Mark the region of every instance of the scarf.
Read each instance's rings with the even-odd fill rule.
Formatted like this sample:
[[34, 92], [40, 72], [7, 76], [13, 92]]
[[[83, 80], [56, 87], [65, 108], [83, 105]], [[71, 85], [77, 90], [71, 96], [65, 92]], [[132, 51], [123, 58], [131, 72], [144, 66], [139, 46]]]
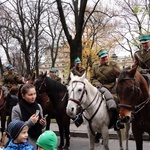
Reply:
[[[23, 121], [27, 121], [34, 113], [35, 115], [36, 110], [40, 110], [39, 106], [37, 102], [32, 103], [28, 103], [26, 100], [22, 99], [20, 99], [19, 104], [20, 107], [23, 120]], [[36, 124], [29, 128], [29, 129], [28, 133], [31, 138], [35, 138], [37, 139], [42, 132], [42, 126], [39, 122], [39, 121], [36, 123]], [[39, 120], [41, 119], [41, 116], [39, 112]]]

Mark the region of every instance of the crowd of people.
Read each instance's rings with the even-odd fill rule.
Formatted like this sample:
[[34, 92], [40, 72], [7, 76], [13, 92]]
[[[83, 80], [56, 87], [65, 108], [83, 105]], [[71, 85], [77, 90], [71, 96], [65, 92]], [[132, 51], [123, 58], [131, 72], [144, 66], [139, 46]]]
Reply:
[[[11, 121], [8, 126], [7, 130], [9, 134], [10, 139], [5, 149], [7, 150], [14, 149], [14, 150], [20, 148], [20, 150], [26, 150], [24, 149], [32, 150], [36, 149], [41, 150], [54, 150], [57, 145], [57, 137], [55, 133], [51, 130], [45, 131], [46, 122], [46, 118], [43, 117], [43, 111], [41, 105], [36, 102], [36, 90], [34, 85], [24, 82], [14, 70], [14, 66], [10, 65], [6, 67], [7, 71], [3, 75], [3, 77], [0, 82], [0, 85], [4, 92], [4, 98], [8, 98], [15, 97], [17, 100], [17, 105], [12, 108], [10, 113], [11, 115]], [[122, 70], [121, 69], [118, 64], [114, 61], [110, 61], [109, 58], [108, 50], [102, 48], [97, 54], [99, 62], [98, 64], [93, 65], [92, 72], [90, 80], [93, 86], [97, 87], [100, 92], [104, 94], [106, 101], [108, 111], [113, 112], [115, 115], [117, 124], [118, 113], [117, 110], [117, 105], [119, 101], [116, 94], [115, 88], [115, 84], [117, 79], [115, 73], [114, 75], [113, 69], [115, 66], [118, 70]], [[141, 74], [150, 80], [149, 74], [150, 72], [150, 35], [142, 35], [139, 39], [141, 43], [141, 49], [134, 54], [135, 61], [134, 62], [133, 67], [138, 65], [138, 69]], [[74, 61], [74, 67], [70, 70], [74, 75], [81, 76], [85, 73], [85, 69], [82, 66], [82, 62], [78, 56]], [[50, 78], [57, 81], [61, 83], [61, 78], [57, 74], [58, 70], [53, 67], [50, 69], [49, 76]], [[121, 123], [113, 127], [116, 130], [123, 128], [123, 126]], [[20, 96], [18, 98], [18, 89], [15, 93], [9, 93], [10, 90], [15, 90], [20, 88], [19, 93]], [[97, 134], [97, 138], [101, 136]], [[69, 76], [68, 81], [69, 83], [70, 78]], [[20, 87], [17, 85], [22, 84]]]

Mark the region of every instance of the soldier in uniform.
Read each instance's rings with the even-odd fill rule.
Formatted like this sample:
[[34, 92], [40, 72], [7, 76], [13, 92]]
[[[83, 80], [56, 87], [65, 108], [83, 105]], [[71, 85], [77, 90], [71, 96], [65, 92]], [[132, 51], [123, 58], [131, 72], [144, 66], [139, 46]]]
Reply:
[[20, 78], [17, 72], [14, 71], [14, 67], [11, 65], [10, 65], [6, 67], [7, 71], [5, 72], [4, 72], [2, 80], [3, 84], [3, 86], [8, 87], [6, 88], [11, 89], [13, 87], [19, 86], [17, 85], [19, 84], [23, 84], [23, 82]]
[[74, 61], [74, 67], [70, 70], [74, 75], [81, 76], [84, 74], [85, 70], [86, 69], [82, 68], [81, 61], [79, 57], [77, 57]]
[[[114, 116], [113, 117], [114, 122], [115, 120], [115, 125], [116, 123], [118, 118], [117, 107], [116, 103], [113, 96], [112, 96], [111, 92], [115, 85], [116, 79], [116, 77], [113, 71], [114, 66], [120, 70], [119, 66], [118, 65], [115, 61], [108, 61], [108, 51], [106, 50], [100, 50], [97, 55], [98, 55], [100, 63], [95, 65], [92, 70], [92, 74], [90, 79], [92, 84], [99, 89], [100, 92], [103, 93], [106, 99], [106, 103], [107, 105], [108, 111], [113, 112]], [[124, 127], [121, 124], [121, 122], [118, 122], [118, 124], [114, 126], [115, 131], [116, 130]], [[97, 134], [95, 140], [95, 142], [99, 142], [99, 138], [100, 136], [101, 135]]]
[[2, 81], [3, 86], [7, 87], [8, 91], [9, 90], [14, 87], [14, 88], [18, 87], [18, 84], [23, 84], [24, 83], [19, 76], [17, 72], [14, 71], [14, 67], [11, 65], [10, 65], [6, 67], [7, 71], [5, 73], [4, 71], [3, 77], [1, 81]]
[[139, 65], [142, 69], [150, 69], [150, 35], [144, 35], [140, 36], [140, 40], [139, 38], [141, 45], [142, 43], [142, 48], [138, 51], [135, 52], [134, 56], [135, 60], [135, 64]]
[[53, 67], [50, 69], [50, 78], [59, 82], [60, 84], [61, 82], [61, 78], [56, 75], [56, 73], [59, 71]]
[[150, 83], [150, 34], [146, 35], [144, 35], [140, 36], [140, 39], [139, 39], [142, 46], [140, 50], [135, 52], [134, 55], [135, 60], [134, 65], [138, 65], [139, 67], [138, 66], [138, 71], [140, 71], [140, 72], [144, 77], [147, 81], [149, 85]]

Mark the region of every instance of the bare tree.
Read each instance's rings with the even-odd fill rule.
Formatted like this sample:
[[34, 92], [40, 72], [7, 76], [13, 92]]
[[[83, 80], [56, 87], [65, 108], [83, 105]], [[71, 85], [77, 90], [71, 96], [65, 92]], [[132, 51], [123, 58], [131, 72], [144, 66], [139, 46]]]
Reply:
[[148, 0], [139, 0], [141, 1], [134, 0], [130, 1], [125, 0], [121, 1], [116, 1], [116, 2], [119, 7], [120, 8], [118, 13], [120, 18], [120, 29], [119, 27], [117, 33], [124, 39], [121, 43], [119, 40], [117, 40], [120, 46], [127, 51], [130, 52], [132, 57], [135, 50], [139, 50], [140, 46], [139, 40], [139, 36], [142, 34], [148, 33], [150, 28], [150, 16], [149, 12], [150, 8], [150, 1]]
[[[59, 13], [61, 22], [63, 27], [63, 29], [70, 47], [70, 53], [71, 67], [73, 66], [73, 62], [76, 57], [80, 57], [81, 59], [82, 53], [82, 37], [84, 30], [84, 29], [89, 18], [94, 11], [97, 5], [100, 0], [97, 0], [94, 6], [92, 11], [87, 18], [85, 22], [85, 12], [87, 4], [87, 0], [81, 0], [83, 1], [76, 0], [72, 0], [72, 4], [68, 2], [59, 0], [56, 0]], [[67, 18], [65, 14], [65, 12], [69, 13], [68, 12], [67, 10], [72, 11], [71, 16], [67, 16], [74, 18], [74, 28], [73, 26], [69, 28], [69, 24], [67, 24], [67, 20], [69, 20], [72, 18]], [[71, 34], [72, 27], [74, 30]], [[73, 34], [74, 31], [74, 37], [72, 36]]]

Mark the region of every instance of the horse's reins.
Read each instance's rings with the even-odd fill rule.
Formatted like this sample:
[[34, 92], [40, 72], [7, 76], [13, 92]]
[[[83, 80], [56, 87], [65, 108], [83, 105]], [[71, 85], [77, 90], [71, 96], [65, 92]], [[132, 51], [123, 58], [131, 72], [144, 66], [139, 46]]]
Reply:
[[[89, 120], [83, 113], [86, 109], [87, 109], [92, 105], [96, 98], [97, 96], [97, 102], [99, 98], [99, 92], [97, 88], [97, 92], [90, 104], [84, 108], [83, 108], [81, 113], [82, 113], [85, 119], [89, 122], [89, 126], [91, 131], [94, 136], [95, 134], [95, 133], [92, 128], [91, 123], [92, 120], [98, 111], [102, 103], [103, 99], [100, 101], [99, 105], [94, 113]], [[82, 83], [84, 86], [84, 88], [82, 89], [84, 89], [82, 93], [80, 98], [78, 99], [80, 100], [73, 99], [73, 98], [69, 98], [68, 100], [69, 102], [69, 100], [74, 102], [80, 106], [82, 103], [82, 99], [85, 93], [87, 94], [87, 91], [85, 89], [85, 83], [81, 81], [72, 81], [76, 83], [74, 87], [72, 88], [71, 92], [73, 92], [73, 97], [74, 97], [74, 90], [78, 82]]]
[[[150, 101], [150, 97], [147, 98], [147, 99], [138, 105], [134, 106], [134, 107], [130, 105], [124, 104], [118, 104], [119, 107], [122, 107], [127, 108], [132, 110], [132, 114], [134, 115], [141, 111], [149, 102]], [[123, 80], [134, 80], [134, 89], [136, 86], [136, 82], [135, 78], [123, 78]], [[139, 87], [138, 88], [139, 90]]]

